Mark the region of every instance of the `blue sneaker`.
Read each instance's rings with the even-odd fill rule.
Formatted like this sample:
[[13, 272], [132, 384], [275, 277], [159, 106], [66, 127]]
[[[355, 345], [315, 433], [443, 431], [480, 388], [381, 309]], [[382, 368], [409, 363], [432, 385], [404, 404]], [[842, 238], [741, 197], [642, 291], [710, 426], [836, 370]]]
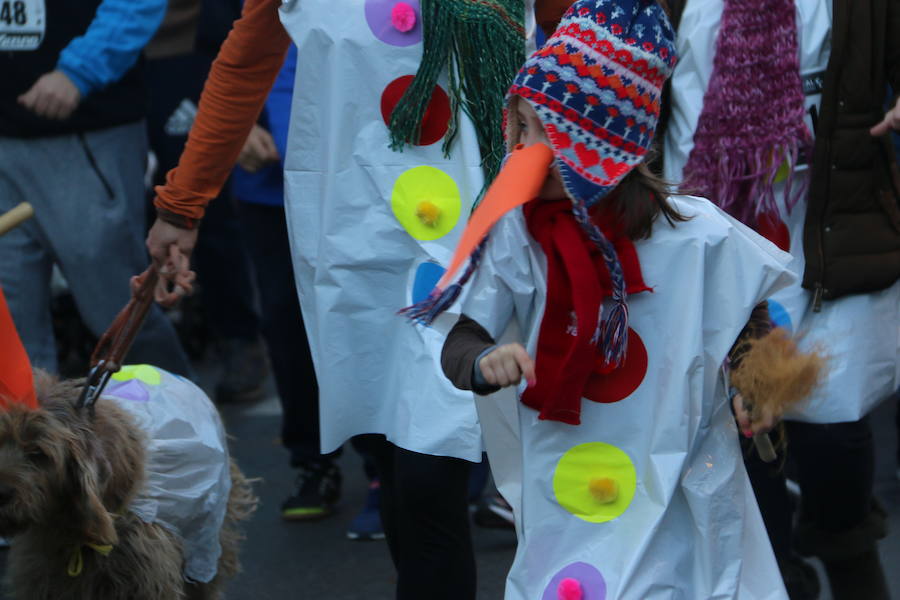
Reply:
[[384, 539], [385, 535], [382, 527], [380, 515], [380, 482], [376, 479], [371, 482], [369, 488], [365, 506], [351, 522], [347, 532], [347, 537], [351, 540], [364, 541], [379, 540]]

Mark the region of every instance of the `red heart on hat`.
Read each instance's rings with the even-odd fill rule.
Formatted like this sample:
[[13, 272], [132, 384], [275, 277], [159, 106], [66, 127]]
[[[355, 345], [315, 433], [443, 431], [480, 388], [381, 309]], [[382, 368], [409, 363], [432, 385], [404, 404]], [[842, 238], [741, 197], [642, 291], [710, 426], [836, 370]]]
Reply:
[[618, 163], [608, 157], [603, 159], [602, 166], [607, 175], [611, 179], [618, 179], [629, 170], [629, 165], [626, 163]]
[[585, 168], [589, 168], [597, 165], [600, 161], [599, 153], [594, 149], [588, 149], [584, 143], [578, 142], [574, 148], [575, 152], [581, 164]]
[[563, 132], [560, 132], [554, 125], [547, 125], [546, 130], [547, 128], [548, 135], [553, 145], [559, 149], [568, 149], [571, 145], [571, 139], [569, 135]]

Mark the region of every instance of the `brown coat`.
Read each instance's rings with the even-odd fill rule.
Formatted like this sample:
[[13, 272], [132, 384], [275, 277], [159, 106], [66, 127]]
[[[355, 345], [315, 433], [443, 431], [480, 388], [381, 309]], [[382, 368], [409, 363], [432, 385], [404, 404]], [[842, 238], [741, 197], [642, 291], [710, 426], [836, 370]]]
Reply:
[[877, 291], [889, 286], [900, 277], [900, 189], [897, 185], [895, 159], [890, 137], [872, 138], [868, 130], [883, 118], [887, 86], [900, 93], [900, 0], [834, 0], [831, 58], [826, 73], [812, 165], [812, 177], [803, 239], [806, 263], [802, 286], [815, 291], [818, 298], [831, 299], [854, 293]]
[[[831, 58], [826, 72], [813, 154], [811, 182], [803, 240], [806, 265], [802, 286], [815, 292], [817, 307], [822, 299], [835, 299], [849, 294], [875, 291], [888, 287], [900, 277], [900, 186], [890, 136], [878, 139], [869, 136], [869, 129], [883, 118], [885, 110], [883, 104], [889, 86], [900, 94], [900, 0], [834, 0]], [[669, 0], [676, 28], [686, 0]]]

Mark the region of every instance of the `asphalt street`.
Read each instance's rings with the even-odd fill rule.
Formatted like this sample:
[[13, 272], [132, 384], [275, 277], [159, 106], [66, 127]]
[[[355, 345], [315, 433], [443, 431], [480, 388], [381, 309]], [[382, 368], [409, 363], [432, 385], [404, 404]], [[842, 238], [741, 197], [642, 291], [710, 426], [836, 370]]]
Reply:
[[[232, 441], [233, 452], [247, 475], [257, 479], [255, 488], [261, 500], [260, 508], [247, 526], [247, 538], [242, 551], [244, 572], [230, 584], [227, 600], [392, 600], [394, 575], [386, 545], [382, 542], [349, 541], [345, 535], [347, 525], [365, 501], [366, 481], [359, 458], [349, 447], [340, 460], [344, 476], [344, 492], [337, 514], [320, 522], [286, 523], [280, 519], [279, 504], [291, 491], [294, 477], [278, 440], [280, 416], [277, 399], [272, 394], [257, 405], [226, 405], [222, 410]], [[890, 537], [880, 545], [894, 598], [900, 598], [900, 529], [900, 488], [895, 457], [897, 440], [894, 418], [897, 402], [893, 398], [880, 406], [873, 415], [878, 451], [877, 494], [890, 512]], [[475, 527], [473, 531], [479, 569], [478, 600], [502, 600], [505, 574], [515, 553], [515, 537], [512, 531], [482, 529]], [[821, 600], [831, 598], [826, 589]], [[0, 561], [5, 567], [5, 555], [3, 551]]]

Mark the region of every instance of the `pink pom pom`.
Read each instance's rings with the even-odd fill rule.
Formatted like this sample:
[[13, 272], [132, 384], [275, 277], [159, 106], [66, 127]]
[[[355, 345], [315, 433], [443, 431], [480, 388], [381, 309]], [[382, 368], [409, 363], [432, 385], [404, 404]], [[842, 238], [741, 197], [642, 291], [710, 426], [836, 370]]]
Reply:
[[570, 578], [565, 578], [560, 583], [557, 592], [558, 596], [558, 600], [582, 600], [583, 597], [583, 593], [581, 585], [576, 579]]
[[413, 7], [409, 4], [405, 2], [397, 2], [393, 7], [391, 13], [391, 22], [394, 27], [401, 32], [407, 32], [413, 29], [416, 23], [417, 19], [416, 13]]

